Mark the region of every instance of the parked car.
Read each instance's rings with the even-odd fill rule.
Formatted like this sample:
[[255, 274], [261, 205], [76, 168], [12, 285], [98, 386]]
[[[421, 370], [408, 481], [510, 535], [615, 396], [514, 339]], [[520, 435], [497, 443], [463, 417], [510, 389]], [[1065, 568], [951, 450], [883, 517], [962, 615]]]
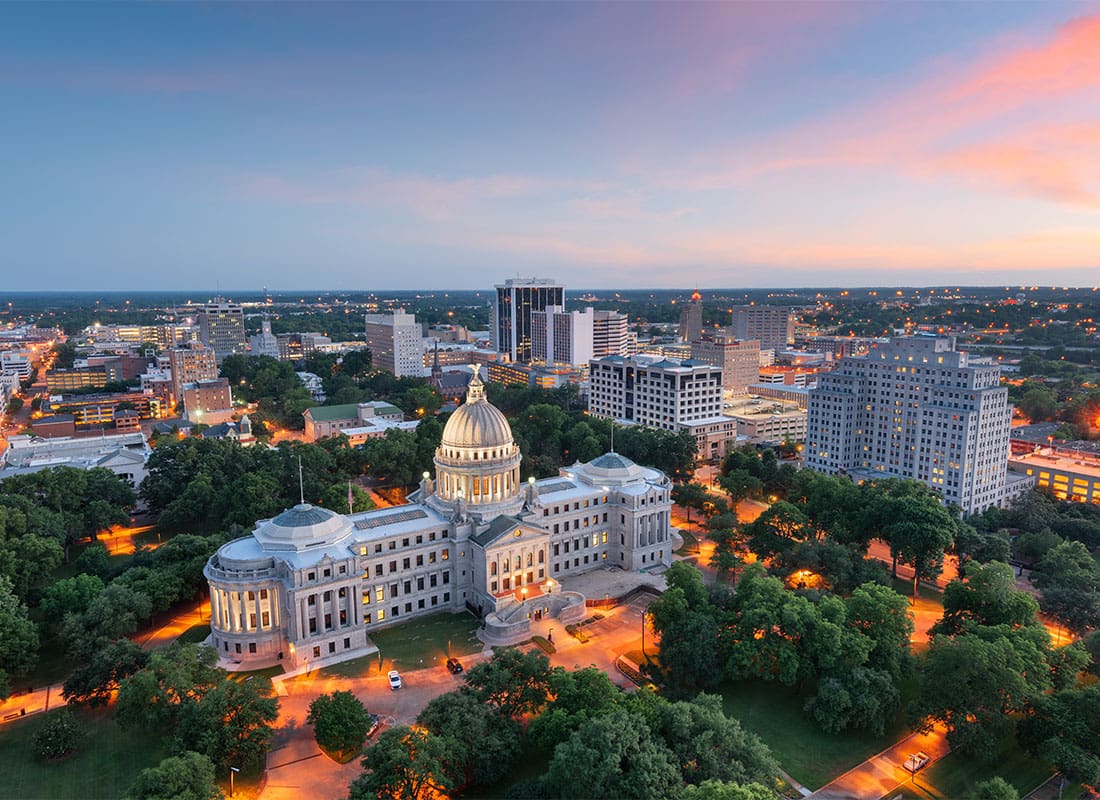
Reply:
[[923, 752], [918, 752], [914, 754], [909, 754], [904, 764], [905, 769], [912, 774], [926, 766], [930, 762], [930, 757]]
[[374, 714], [370, 714], [370, 725], [367, 734], [367, 738], [373, 737], [375, 733], [379, 730], [381, 723], [380, 715]]
[[389, 684], [392, 690], [399, 690], [403, 685], [401, 676], [397, 670], [392, 670], [388, 672]]
[[447, 669], [453, 674], [458, 674], [463, 673], [464, 669], [462, 663], [457, 659], [452, 657], [447, 659], [446, 664]]

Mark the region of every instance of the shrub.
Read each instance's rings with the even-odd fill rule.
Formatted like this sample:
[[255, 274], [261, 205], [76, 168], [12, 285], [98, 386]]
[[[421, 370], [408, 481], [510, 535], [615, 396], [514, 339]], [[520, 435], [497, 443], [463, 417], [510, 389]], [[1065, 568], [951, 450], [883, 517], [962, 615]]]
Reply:
[[553, 643], [552, 643], [545, 638], [537, 635], [532, 637], [533, 642], [545, 652], [548, 654], [552, 654], [556, 653], [556, 648]]
[[37, 757], [46, 760], [54, 760], [62, 758], [76, 750], [84, 733], [71, 713], [66, 710], [50, 715], [45, 725], [33, 736], [33, 750]]

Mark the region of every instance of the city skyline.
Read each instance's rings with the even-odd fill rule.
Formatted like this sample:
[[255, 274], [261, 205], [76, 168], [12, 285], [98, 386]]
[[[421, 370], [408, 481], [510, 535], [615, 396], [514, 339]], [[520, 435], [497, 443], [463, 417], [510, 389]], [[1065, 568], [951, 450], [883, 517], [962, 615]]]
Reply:
[[19, 137], [5, 160], [5, 285], [10, 290], [132, 288], [187, 291], [218, 285], [392, 290], [414, 285], [483, 290], [517, 271], [593, 288], [674, 286], [1093, 285], [1100, 262], [1100, 4], [925, 4], [789, 3], [660, 5], [7, 5], [0, 9], [0, 98], [19, 111]]

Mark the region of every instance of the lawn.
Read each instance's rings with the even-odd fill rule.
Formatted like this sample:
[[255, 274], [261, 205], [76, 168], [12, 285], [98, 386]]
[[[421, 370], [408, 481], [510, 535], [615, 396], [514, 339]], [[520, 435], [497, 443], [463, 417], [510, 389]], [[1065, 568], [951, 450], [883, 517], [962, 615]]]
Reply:
[[683, 545], [675, 553], [682, 556], [698, 554], [699, 550], [699, 545], [697, 537], [693, 533], [680, 528], [679, 533], [683, 541]]
[[142, 769], [158, 764], [164, 754], [155, 737], [151, 738], [142, 731], [125, 731], [119, 728], [106, 709], [75, 712], [87, 733], [77, 753], [57, 762], [41, 762], [33, 754], [32, 736], [47, 722], [47, 715], [43, 714], [0, 726], [0, 773], [3, 777], [3, 796], [29, 800], [37, 798], [82, 800], [91, 797], [121, 797]]
[[177, 641], [182, 644], [200, 644], [211, 634], [210, 623], [199, 623], [191, 627], [178, 636]]
[[379, 649], [379, 654], [361, 657], [323, 668], [314, 674], [315, 677], [361, 677], [393, 669], [410, 670], [442, 664], [448, 656], [460, 657], [480, 653], [485, 646], [476, 636], [478, 620], [467, 612], [456, 613], [443, 613], [371, 633], [370, 638]]
[[798, 694], [792, 689], [773, 682], [757, 681], [742, 681], [722, 684], [722, 694], [726, 714], [739, 720], [744, 728], [757, 734], [770, 748], [784, 770], [796, 780], [814, 790], [892, 744], [910, 732], [899, 719], [889, 726], [882, 737], [866, 732], [848, 732], [837, 735], [823, 732], [802, 709], [807, 697]]
[[[1045, 765], [1024, 753], [1016, 743], [1014, 737], [1010, 737], [999, 755], [991, 763], [984, 763], [958, 753], [950, 753], [916, 774], [915, 781], [908, 781], [900, 790], [903, 797], [927, 800], [942, 800], [969, 796], [977, 783], [999, 776], [1013, 785], [1022, 798], [1041, 784], [1053, 773]], [[1063, 800], [1073, 800], [1077, 796], [1067, 787]]]

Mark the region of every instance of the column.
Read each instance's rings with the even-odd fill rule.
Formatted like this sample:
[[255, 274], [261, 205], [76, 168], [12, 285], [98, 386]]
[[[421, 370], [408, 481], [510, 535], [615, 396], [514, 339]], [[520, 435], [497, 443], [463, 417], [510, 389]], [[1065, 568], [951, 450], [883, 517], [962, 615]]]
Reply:
[[264, 630], [261, 605], [260, 591], [258, 588], [255, 592], [256, 631]]
[[305, 597], [299, 598], [300, 612], [300, 625], [299, 634], [300, 638], [305, 638], [308, 634], [307, 606]]
[[[210, 610], [211, 614], [211, 627], [214, 629], [220, 629], [220, 613], [218, 609], [218, 588], [211, 586], [210, 589], [210, 600], [211, 606]], [[217, 625], [215, 622], [217, 619]]]

